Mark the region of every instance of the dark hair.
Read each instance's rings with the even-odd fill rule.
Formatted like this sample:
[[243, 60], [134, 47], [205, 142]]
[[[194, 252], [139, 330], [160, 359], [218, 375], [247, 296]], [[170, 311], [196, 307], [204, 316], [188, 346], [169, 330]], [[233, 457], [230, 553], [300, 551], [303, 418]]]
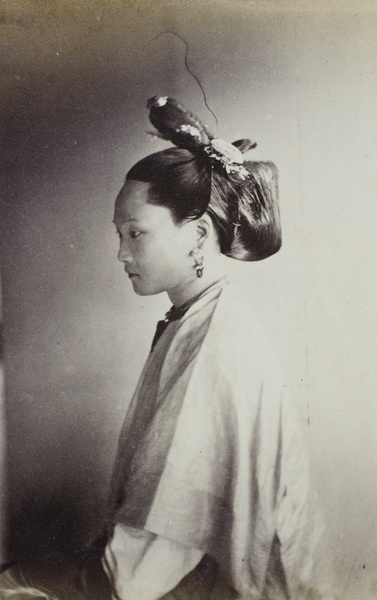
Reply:
[[278, 205], [277, 179], [278, 173], [274, 163], [245, 161], [244, 165], [248, 171], [247, 184], [242, 180], [234, 181], [214, 166], [208, 156], [204, 153], [174, 147], [149, 155], [134, 165], [127, 174], [126, 180], [137, 180], [151, 184], [149, 200], [152, 204], [162, 205], [170, 209], [173, 217], [177, 223], [187, 219], [197, 219], [206, 212], [210, 215], [217, 231], [221, 252], [226, 255], [236, 259], [254, 261], [263, 259], [277, 252], [281, 246], [280, 219]]
[[174, 220], [178, 223], [186, 219], [195, 219], [200, 217], [206, 210], [209, 200], [211, 189], [211, 177], [204, 157], [194, 155], [188, 150], [180, 148], [170, 148], [147, 156], [134, 165], [127, 174], [126, 180], [136, 180], [149, 183], [151, 186], [149, 194], [150, 203], [166, 206], [171, 210]]

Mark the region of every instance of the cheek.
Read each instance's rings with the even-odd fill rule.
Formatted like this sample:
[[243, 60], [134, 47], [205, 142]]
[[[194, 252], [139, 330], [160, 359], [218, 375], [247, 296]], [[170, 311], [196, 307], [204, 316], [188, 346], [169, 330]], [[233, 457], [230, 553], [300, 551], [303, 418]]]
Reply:
[[143, 268], [144, 275], [156, 279], [164, 277], [170, 280], [182, 275], [191, 264], [190, 253], [193, 247], [192, 239], [188, 236], [186, 231], [182, 231], [182, 229], [174, 227], [174, 231], [170, 228], [164, 231], [159, 231], [158, 235], [148, 239], [148, 244], [139, 247], [136, 259], [138, 266]]
[[156, 248], [148, 263], [145, 264], [145, 274], [151, 282], [155, 282], [156, 284], [169, 287], [175, 285], [179, 279], [180, 281], [187, 270], [187, 265], [188, 263], [182, 246], [164, 243], [164, 244]]
[[176, 229], [173, 235], [172, 234], [170, 240], [172, 251], [178, 254], [182, 257], [187, 257], [195, 246], [195, 240], [192, 233], [192, 228], [188, 227], [186, 223], [186, 225]]
[[180, 235], [175, 235], [170, 238], [169, 242], [166, 246], [166, 254], [167, 260], [171, 265], [175, 265], [177, 268], [184, 267], [188, 260], [189, 260], [190, 252], [192, 249], [192, 245], [187, 239], [187, 237]]
[[174, 262], [182, 259], [184, 256], [189, 254], [187, 236], [185, 236], [180, 228], [174, 228], [173, 232], [170, 228], [163, 236], [162, 236], [157, 240], [156, 249], [157, 253], [161, 256], [165, 256], [169, 263], [170, 261]]

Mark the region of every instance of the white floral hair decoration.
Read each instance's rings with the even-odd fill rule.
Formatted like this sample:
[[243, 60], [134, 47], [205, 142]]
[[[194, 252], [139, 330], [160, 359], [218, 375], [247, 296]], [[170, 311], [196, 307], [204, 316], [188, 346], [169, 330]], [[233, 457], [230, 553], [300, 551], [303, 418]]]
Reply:
[[217, 164], [222, 166], [228, 176], [238, 181], [245, 181], [249, 174], [242, 153], [257, 146], [249, 140], [241, 140], [233, 144], [222, 139], [215, 137], [210, 131], [207, 126], [201, 123], [198, 118], [173, 99], [166, 96], [157, 96], [148, 100], [147, 106], [150, 110], [149, 119], [159, 132], [161, 137], [172, 141], [176, 146], [198, 152], [203, 151], [211, 160], [212, 168]]
[[204, 147], [204, 151], [208, 154], [210, 158], [221, 162], [226, 171], [230, 175], [238, 175], [241, 180], [245, 180], [249, 173], [244, 164], [244, 158], [241, 151], [234, 145], [220, 138], [213, 138], [210, 142], [210, 144]]

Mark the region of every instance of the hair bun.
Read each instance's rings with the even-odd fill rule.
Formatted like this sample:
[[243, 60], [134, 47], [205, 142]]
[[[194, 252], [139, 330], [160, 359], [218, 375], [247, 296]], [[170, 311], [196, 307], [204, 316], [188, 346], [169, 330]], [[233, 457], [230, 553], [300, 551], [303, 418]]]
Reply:
[[156, 96], [147, 100], [147, 107], [149, 110], [149, 118], [151, 122], [161, 135], [165, 139], [169, 140], [178, 147], [189, 149], [197, 149], [209, 144], [210, 140], [214, 137], [206, 126], [193, 114], [172, 98], [165, 96]]

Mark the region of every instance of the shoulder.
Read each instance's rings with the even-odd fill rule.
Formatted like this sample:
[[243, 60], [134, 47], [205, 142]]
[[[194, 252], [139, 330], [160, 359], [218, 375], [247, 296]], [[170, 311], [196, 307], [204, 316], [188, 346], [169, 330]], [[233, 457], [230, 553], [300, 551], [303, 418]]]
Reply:
[[250, 403], [250, 397], [272, 397], [273, 402], [278, 401], [284, 386], [284, 374], [265, 329], [260, 320], [252, 308], [248, 299], [244, 297], [230, 284], [223, 288], [210, 318], [206, 332], [196, 356], [193, 377], [202, 386], [207, 382], [211, 382], [212, 391], [229, 403], [236, 392], [237, 402], [241, 407], [243, 398], [246, 405]]
[[228, 285], [223, 288], [211, 317], [209, 325], [196, 358], [191, 383], [196, 392], [200, 389], [205, 391], [207, 407], [212, 397], [213, 406], [218, 419], [221, 415], [231, 415], [234, 410], [242, 422], [245, 418], [248, 423], [253, 421], [254, 412], [259, 405], [264, 415], [279, 414], [275, 409], [281, 402], [285, 381], [284, 374], [264, 326], [254, 311], [248, 299], [243, 297], [233, 286]]
[[254, 310], [249, 299], [243, 296], [231, 283], [223, 288], [222, 292], [213, 315], [210, 327], [208, 333], [208, 337], [213, 337], [217, 342], [215, 345], [219, 351], [223, 351], [227, 348], [231, 351], [232, 355], [238, 359], [242, 357], [247, 360], [252, 358], [255, 362], [257, 356], [264, 359], [268, 358], [275, 361], [276, 357], [270, 337], [259, 317]]

